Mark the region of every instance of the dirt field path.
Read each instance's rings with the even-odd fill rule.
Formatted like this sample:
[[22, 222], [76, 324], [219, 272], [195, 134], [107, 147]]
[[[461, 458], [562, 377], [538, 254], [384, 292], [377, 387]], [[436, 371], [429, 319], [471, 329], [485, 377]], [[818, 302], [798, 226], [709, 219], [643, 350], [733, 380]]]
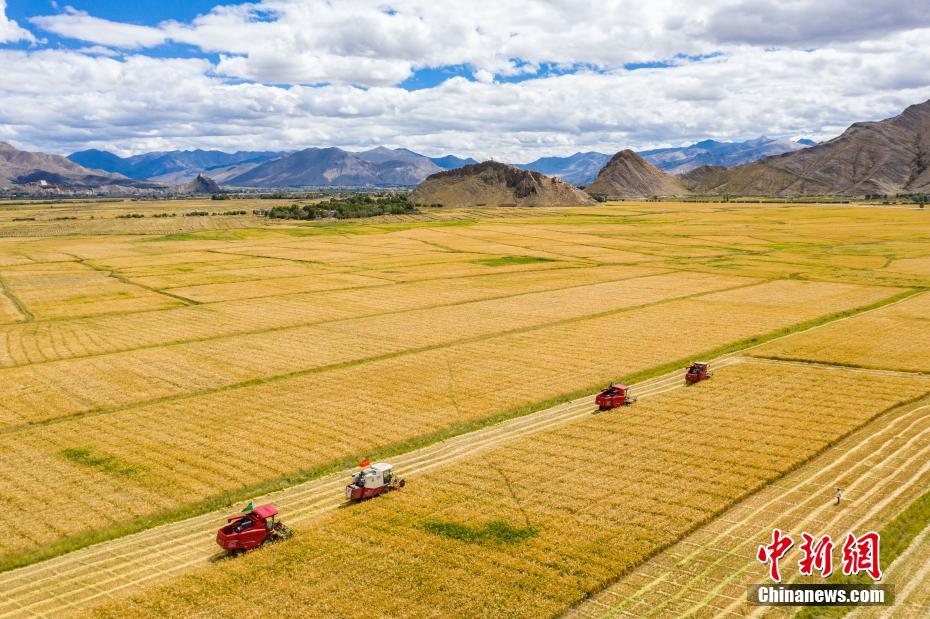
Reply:
[[[44, 616], [84, 607], [102, 598], [116, 597], [142, 585], [177, 575], [194, 566], [205, 564], [222, 556], [213, 539], [217, 529], [234, 507], [148, 530], [92, 546], [66, 555], [0, 574], [0, 617], [17, 616]], [[406, 478], [413, 478], [437, 466], [443, 466], [518, 437], [560, 426], [590, 415], [594, 409], [591, 395], [570, 402], [447, 440], [391, 459], [399, 473]], [[255, 499], [255, 503], [272, 502], [280, 508], [286, 524], [300, 526], [320, 515], [338, 508], [344, 503], [343, 489], [351, 472], [347, 470]], [[633, 385], [633, 394], [645, 398], [683, 386], [682, 371], [672, 373]], [[729, 356], [715, 362], [714, 367], [719, 368], [741, 361], [738, 357]]]
[[[926, 491], [930, 480], [930, 406], [926, 400], [899, 408], [871, 422], [811, 462], [753, 496], [652, 559], [604, 591], [568, 612], [568, 617], [617, 617], [750, 616], [791, 614], [748, 606], [745, 601], [746, 586], [765, 581], [764, 567], [754, 558], [757, 546], [769, 538], [776, 525], [797, 539], [803, 530], [816, 534], [830, 533], [834, 539], [842, 539], [847, 531], [862, 531], [878, 526]], [[835, 487], [844, 488], [844, 501], [840, 507], [833, 506], [832, 494]], [[914, 602], [927, 617], [926, 598], [915, 592]], [[793, 555], [782, 564], [789, 574], [797, 573]], [[893, 573], [886, 581], [895, 584]]]

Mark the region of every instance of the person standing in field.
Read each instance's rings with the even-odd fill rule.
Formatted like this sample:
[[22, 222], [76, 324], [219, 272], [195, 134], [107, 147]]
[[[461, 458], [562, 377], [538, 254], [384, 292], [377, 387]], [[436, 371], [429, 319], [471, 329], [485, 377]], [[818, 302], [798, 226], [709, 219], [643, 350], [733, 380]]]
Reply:
[[842, 496], [842, 490], [839, 488], [836, 489], [835, 498], [836, 500], [835, 505], [839, 506]]

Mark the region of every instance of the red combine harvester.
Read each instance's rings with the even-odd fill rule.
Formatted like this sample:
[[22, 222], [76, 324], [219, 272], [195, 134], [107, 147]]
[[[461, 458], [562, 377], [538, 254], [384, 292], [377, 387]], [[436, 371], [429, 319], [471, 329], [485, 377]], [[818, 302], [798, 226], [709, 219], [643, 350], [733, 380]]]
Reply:
[[597, 404], [600, 410], [609, 410], [618, 407], [631, 404], [635, 402], [636, 398], [629, 394], [630, 387], [623, 385], [617, 385], [611, 384], [610, 386], [599, 393], [596, 397], [595, 403]]
[[693, 384], [712, 377], [713, 373], [709, 368], [709, 364], [706, 362], [693, 362], [688, 368], [685, 377], [687, 383]]
[[394, 478], [391, 464], [385, 463], [379, 463], [372, 465], [366, 460], [359, 464], [363, 469], [354, 476], [351, 484], [346, 487], [346, 497], [351, 501], [359, 501], [372, 498], [381, 494], [405, 487], [405, 480]]
[[292, 536], [293, 532], [283, 524], [275, 521], [275, 517], [278, 513], [277, 507], [269, 504], [260, 506], [242, 514], [231, 516], [227, 519], [228, 524], [217, 532], [216, 541], [225, 550], [234, 554], [258, 547], [266, 543], [288, 538]]

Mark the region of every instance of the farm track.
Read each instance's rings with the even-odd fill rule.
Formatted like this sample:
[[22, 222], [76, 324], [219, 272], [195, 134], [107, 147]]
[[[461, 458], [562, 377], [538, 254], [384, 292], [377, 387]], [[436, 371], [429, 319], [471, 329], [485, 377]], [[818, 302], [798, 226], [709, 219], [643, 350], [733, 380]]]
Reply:
[[[84, 607], [102, 598], [112, 598], [144, 584], [177, 575], [190, 568], [222, 557], [213, 540], [215, 531], [231, 510], [223, 510], [164, 525], [92, 546], [58, 557], [0, 574], [0, 617], [17, 616], [46, 616]], [[593, 410], [591, 395], [576, 400], [437, 443], [390, 459], [404, 477], [413, 477], [517, 438], [564, 425], [591, 415]], [[273, 502], [281, 509], [285, 523], [298, 526], [345, 505], [342, 490], [351, 471], [346, 470], [255, 499], [256, 502]], [[649, 397], [684, 386], [680, 370], [633, 385], [633, 393], [639, 397]], [[716, 369], [742, 361], [732, 354], [715, 362]]]
[[[776, 526], [797, 537], [802, 530], [818, 533], [844, 531], [874, 528], [924, 492], [930, 479], [930, 406], [925, 398], [876, 419], [809, 463], [746, 500], [629, 573], [617, 583], [568, 612], [567, 617], [720, 616], [759, 616], [766, 612], [778, 615], [777, 610], [749, 607], [745, 601], [746, 586], [763, 579], [754, 551]], [[831, 503], [832, 487], [844, 487], [844, 504], [840, 510]]]

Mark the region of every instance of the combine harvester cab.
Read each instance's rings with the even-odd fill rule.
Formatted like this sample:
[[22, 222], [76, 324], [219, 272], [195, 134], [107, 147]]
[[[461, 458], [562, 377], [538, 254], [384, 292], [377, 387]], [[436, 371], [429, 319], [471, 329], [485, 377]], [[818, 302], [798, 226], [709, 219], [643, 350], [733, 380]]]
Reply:
[[601, 411], [632, 404], [637, 400], [630, 393], [630, 387], [626, 385], [617, 385], [611, 384], [610, 386], [599, 393], [596, 398], [595, 402]]
[[217, 533], [216, 540], [219, 546], [231, 553], [237, 553], [256, 548], [266, 543], [288, 538], [292, 536], [293, 532], [283, 524], [275, 520], [279, 510], [271, 504], [260, 506], [244, 514], [235, 515], [227, 518], [228, 524], [220, 529]]
[[395, 478], [391, 463], [377, 463], [369, 466], [366, 460], [361, 471], [353, 476], [353, 482], [346, 487], [346, 498], [351, 501], [359, 501], [369, 499], [384, 493], [405, 487], [405, 480]]
[[687, 369], [685, 377], [685, 381], [690, 384], [693, 384], [712, 377], [713, 373], [709, 368], [709, 364], [706, 362], [694, 362]]

